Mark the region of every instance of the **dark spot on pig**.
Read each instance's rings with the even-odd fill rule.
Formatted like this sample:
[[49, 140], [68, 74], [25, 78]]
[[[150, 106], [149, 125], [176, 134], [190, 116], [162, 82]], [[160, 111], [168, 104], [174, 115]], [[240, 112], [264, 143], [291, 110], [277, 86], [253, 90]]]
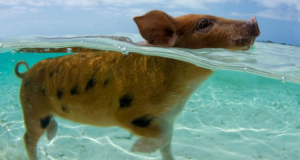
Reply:
[[126, 94], [120, 98], [120, 108], [126, 108], [131, 106], [132, 105], [133, 97], [133, 96], [129, 94]]
[[65, 106], [61, 106], [62, 110], [62, 111], [67, 112], [67, 108]]
[[137, 118], [132, 121], [132, 125], [133, 124], [136, 126], [144, 128], [149, 126], [151, 123], [153, 119], [154, 118], [149, 118], [146, 116], [142, 116], [144, 117]]
[[103, 84], [103, 86], [105, 86], [109, 83], [109, 79], [108, 78], [106, 79], [105, 80]]
[[51, 78], [53, 74], [53, 73], [52, 71], [49, 75], [49, 78]]
[[70, 91], [71, 96], [72, 95], [79, 94], [78, 90], [78, 86], [76, 84], [75, 87], [74, 85]]
[[41, 93], [44, 95], [46, 95], [46, 90], [43, 88], [41, 88]]
[[62, 89], [59, 89], [57, 92], [57, 98], [60, 99], [62, 98], [63, 94], [64, 93]]
[[92, 78], [87, 82], [85, 90], [86, 90], [86, 91], [95, 86], [96, 82], [95, 82], [94, 78]]
[[49, 125], [51, 118], [51, 116], [48, 116], [40, 120], [41, 126], [43, 129], [47, 128], [48, 124]]

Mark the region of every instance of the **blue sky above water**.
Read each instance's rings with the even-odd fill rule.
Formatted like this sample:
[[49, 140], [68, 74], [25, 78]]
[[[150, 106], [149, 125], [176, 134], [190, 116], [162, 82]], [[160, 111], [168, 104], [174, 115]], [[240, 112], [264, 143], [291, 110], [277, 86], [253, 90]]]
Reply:
[[0, 0], [0, 38], [15, 37], [27, 35], [61, 36], [66, 35], [94, 35], [120, 33], [138, 33], [138, 30], [132, 18], [136, 16], [142, 15], [148, 11], [155, 9], [163, 10], [174, 17], [190, 13], [197, 14], [208, 14], [227, 18], [248, 20], [252, 15], [256, 16], [261, 30], [261, 34], [258, 40], [270, 40], [279, 43], [284, 43], [296, 45], [300, 44], [300, 0], [63, 0]]

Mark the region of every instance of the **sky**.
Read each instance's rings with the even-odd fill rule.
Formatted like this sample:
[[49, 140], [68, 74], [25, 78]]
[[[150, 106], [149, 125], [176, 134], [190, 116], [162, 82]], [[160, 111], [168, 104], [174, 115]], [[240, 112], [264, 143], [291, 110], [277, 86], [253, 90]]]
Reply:
[[300, 0], [0, 0], [0, 39], [32, 35], [53, 36], [88, 35], [98, 35], [120, 33], [139, 33], [138, 29], [133, 21], [133, 17], [142, 15], [151, 10], [156, 9], [161, 10], [174, 17], [180, 16], [186, 14], [205, 14], [234, 19], [248, 20], [252, 16], [256, 16], [258, 21], [261, 33], [257, 40], [270, 40], [277, 43], [284, 43], [296, 45], [300, 45]]

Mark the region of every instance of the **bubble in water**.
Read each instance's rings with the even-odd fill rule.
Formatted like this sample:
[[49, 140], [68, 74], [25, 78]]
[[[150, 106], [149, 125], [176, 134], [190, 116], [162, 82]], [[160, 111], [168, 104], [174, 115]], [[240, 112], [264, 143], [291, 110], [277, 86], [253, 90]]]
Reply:
[[125, 55], [128, 55], [130, 53], [126, 50], [128, 49], [125, 47], [120, 46], [116, 44], [113, 45], [113, 46], [119, 49], [120, 49], [121, 53]]
[[12, 49], [14, 50], [11, 50], [12, 55], [14, 55], [16, 52], [16, 50]]
[[66, 52], [69, 53], [73, 52], [72, 51], [72, 49], [70, 48], [66, 48]]
[[126, 55], [130, 54], [129, 53], [126, 48], [127, 47], [122, 47], [121, 50], [122, 54]]
[[114, 48], [115, 47], [119, 49], [120, 49], [120, 46], [116, 44], [114, 44]]
[[281, 82], [284, 83], [286, 83], [286, 79], [283, 75], [281, 78]]
[[124, 51], [126, 51], [126, 47], [122, 47], [121, 49], [122, 53]]

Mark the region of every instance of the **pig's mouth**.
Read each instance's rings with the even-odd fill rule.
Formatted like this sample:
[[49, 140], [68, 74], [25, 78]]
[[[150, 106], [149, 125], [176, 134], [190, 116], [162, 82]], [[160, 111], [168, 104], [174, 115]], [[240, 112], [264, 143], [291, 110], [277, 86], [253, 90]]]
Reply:
[[250, 36], [252, 37], [241, 37], [233, 39], [232, 42], [233, 42], [235, 46], [248, 46], [254, 44], [256, 37], [254, 37]]
[[248, 50], [251, 46], [252, 45], [253, 45], [256, 39], [256, 37], [252, 36], [248, 37], [238, 37], [231, 40], [231, 42], [230, 42], [232, 47], [229, 49], [234, 50]]

